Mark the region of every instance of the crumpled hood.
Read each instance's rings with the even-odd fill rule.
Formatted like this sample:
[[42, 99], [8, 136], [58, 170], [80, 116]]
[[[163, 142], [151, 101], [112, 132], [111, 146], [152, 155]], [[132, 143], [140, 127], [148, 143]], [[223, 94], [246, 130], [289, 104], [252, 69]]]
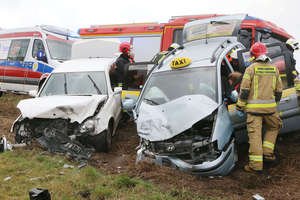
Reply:
[[161, 141], [169, 139], [175, 136], [192, 127], [195, 123], [208, 116], [215, 110], [218, 108], [218, 104], [214, 101], [208, 97], [203, 95], [190, 95], [188, 96], [184, 96], [164, 104], [160, 105], [152, 105], [142, 102], [139, 111], [139, 115], [137, 119], [137, 129], [139, 136], [147, 140], [152, 141]]
[[49, 96], [41, 97], [30, 99], [21, 100], [17, 106], [20, 110], [23, 117], [32, 119], [33, 118], [46, 118], [53, 119], [60, 118], [69, 119], [74, 122], [82, 123], [86, 118], [93, 115], [99, 103], [106, 99], [106, 95], [94, 95], [92, 96]]

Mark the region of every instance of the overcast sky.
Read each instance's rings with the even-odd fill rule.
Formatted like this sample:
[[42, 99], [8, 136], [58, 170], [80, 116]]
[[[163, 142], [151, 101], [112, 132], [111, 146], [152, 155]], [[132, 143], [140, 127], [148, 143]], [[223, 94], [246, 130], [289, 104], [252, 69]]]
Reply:
[[[283, 28], [298, 40], [300, 40], [300, 0], [163, 0], [148, 0], [144, 1], [140, 0], [69, 0], [1, 0], [0, 12], [1, 14], [0, 27], [5, 29], [32, 26], [44, 24], [58, 26], [71, 29], [77, 32], [78, 28], [87, 27], [91, 25], [99, 24], [151, 22], [157, 22], [162, 23], [167, 22], [171, 16], [201, 14], [229, 14], [244, 13], [270, 21]], [[300, 51], [296, 52], [298, 60], [300, 66]]]

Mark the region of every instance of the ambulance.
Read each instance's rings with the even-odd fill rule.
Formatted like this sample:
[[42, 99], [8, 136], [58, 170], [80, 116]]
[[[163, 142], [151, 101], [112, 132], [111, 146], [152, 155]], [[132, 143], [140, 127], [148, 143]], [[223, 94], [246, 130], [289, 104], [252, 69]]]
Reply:
[[37, 89], [40, 78], [43, 74], [49, 73], [63, 62], [71, 58], [71, 49], [73, 41], [76, 39], [76, 35], [67, 29], [59, 28], [54, 26], [43, 25], [27, 28], [9, 29], [0, 31], [0, 95], [6, 92], [21, 94], [26, 94], [31, 90]]

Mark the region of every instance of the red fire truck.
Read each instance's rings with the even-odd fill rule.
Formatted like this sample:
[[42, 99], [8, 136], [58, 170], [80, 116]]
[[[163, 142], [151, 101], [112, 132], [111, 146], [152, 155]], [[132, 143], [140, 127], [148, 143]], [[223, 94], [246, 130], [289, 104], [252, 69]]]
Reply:
[[[121, 42], [131, 42], [136, 61], [148, 61], [159, 51], [165, 50], [173, 43], [182, 44], [182, 31], [185, 24], [192, 21], [201, 19], [212, 18], [219, 16], [223, 16], [225, 15], [210, 14], [206, 15], [175, 16], [171, 18], [168, 23], [144, 23], [122, 24], [98, 25], [94, 25], [89, 28], [83, 28], [79, 29], [80, 38], [119, 38]], [[292, 37], [283, 29], [268, 21], [250, 16], [246, 14], [239, 20], [240, 25], [238, 27], [233, 33], [244, 46], [248, 49], [255, 41], [260, 41], [264, 43], [285, 42], [287, 39]]]

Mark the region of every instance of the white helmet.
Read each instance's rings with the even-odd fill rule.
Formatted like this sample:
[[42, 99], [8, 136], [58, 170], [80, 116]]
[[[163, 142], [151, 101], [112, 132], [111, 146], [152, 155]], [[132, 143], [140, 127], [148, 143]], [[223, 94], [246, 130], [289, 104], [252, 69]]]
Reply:
[[299, 43], [293, 38], [291, 38], [287, 40], [286, 43], [288, 45], [294, 50], [298, 50], [299, 49], [299, 45], [298, 47]]

